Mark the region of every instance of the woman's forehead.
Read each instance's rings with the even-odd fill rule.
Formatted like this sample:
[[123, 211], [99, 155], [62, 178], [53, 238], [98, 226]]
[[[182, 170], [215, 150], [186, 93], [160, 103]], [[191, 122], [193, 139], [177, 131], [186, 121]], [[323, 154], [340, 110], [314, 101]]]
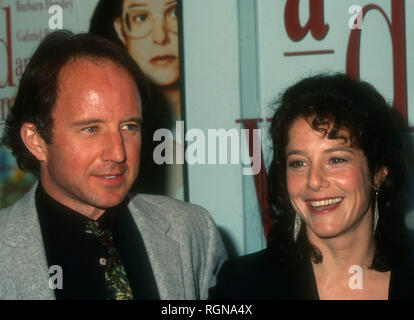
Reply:
[[167, 6], [171, 4], [176, 3], [176, 0], [123, 0], [123, 9], [126, 9], [131, 7], [140, 6], [149, 8], [153, 8]]
[[303, 129], [301, 130], [310, 129], [324, 135], [328, 135], [333, 132], [337, 135], [343, 137], [350, 138], [351, 134], [351, 130], [350, 130], [344, 125], [337, 124], [337, 120], [333, 117], [329, 116], [322, 117], [315, 115], [309, 116], [299, 116], [294, 119], [291, 123], [288, 129], [289, 133], [294, 125], [299, 126]]
[[334, 122], [329, 120], [319, 122], [315, 128], [313, 121], [315, 117], [310, 118], [298, 117], [293, 121], [288, 130], [288, 137], [287, 146], [292, 146], [292, 144], [301, 144], [305, 145], [313, 142], [326, 143], [333, 146], [343, 147], [356, 150], [360, 149], [352, 145], [352, 140], [350, 131], [345, 128], [335, 128]]

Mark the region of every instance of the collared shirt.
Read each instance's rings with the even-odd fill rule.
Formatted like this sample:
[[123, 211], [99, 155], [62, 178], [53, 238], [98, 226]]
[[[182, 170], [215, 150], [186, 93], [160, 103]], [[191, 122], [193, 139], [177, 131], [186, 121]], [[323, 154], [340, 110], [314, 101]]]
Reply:
[[[104, 267], [108, 257], [107, 249], [101, 245], [98, 239], [85, 233], [85, 226], [91, 219], [67, 207], [50, 197], [39, 184], [36, 193], [36, 206], [42, 233], [46, 256], [49, 267], [55, 265], [60, 266], [63, 273], [63, 289], [55, 289], [56, 300], [79, 299], [101, 300], [106, 299], [106, 293], [104, 273]], [[127, 199], [118, 206], [108, 209], [97, 221], [101, 230], [110, 229], [113, 235], [115, 247], [119, 254], [127, 275], [135, 300], [160, 299], [155, 279], [145, 247], [143, 240], [130, 212], [127, 207]]]

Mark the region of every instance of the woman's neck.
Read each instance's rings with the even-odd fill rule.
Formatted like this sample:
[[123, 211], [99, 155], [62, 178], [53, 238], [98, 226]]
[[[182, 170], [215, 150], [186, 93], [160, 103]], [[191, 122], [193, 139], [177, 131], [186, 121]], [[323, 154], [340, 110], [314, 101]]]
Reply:
[[320, 271], [318, 272], [333, 274], [344, 274], [345, 270], [347, 274], [349, 268], [354, 265], [360, 266], [362, 269], [366, 269], [370, 268], [375, 252], [375, 242], [372, 230], [371, 214], [367, 213], [358, 224], [342, 234], [336, 237], [330, 238], [320, 238], [316, 235], [308, 228], [307, 232], [309, 240], [315, 247], [319, 249], [323, 257], [323, 261], [318, 264], [314, 264], [314, 269]]
[[[375, 253], [375, 243], [373, 234], [371, 221], [365, 221], [365, 223], [355, 227], [341, 235], [330, 239], [323, 239], [319, 238], [308, 229], [308, 237], [312, 244], [320, 250], [323, 256], [323, 261], [318, 264], [313, 263], [313, 267], [318, 293], [320, 299], [354, 299], [363, 300], [368, 299], [381, 300], [388, 299], [390, 272], [379, 272], [371, 268], [372, 261]], [[367, 214], [364, 218], [371, 219], [371, 215]]]

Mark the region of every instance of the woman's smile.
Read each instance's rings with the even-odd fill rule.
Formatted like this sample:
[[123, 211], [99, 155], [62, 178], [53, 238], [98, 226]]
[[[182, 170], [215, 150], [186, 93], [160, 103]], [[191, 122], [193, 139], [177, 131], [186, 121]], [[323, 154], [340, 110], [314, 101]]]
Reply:
[[337, 209], [341, 204], [344, 199], [344, 197], [331, 197], [329, 198], [311, 199], [305, 200], [306, 203], [308, 207], [314, 214], [329, 213]]

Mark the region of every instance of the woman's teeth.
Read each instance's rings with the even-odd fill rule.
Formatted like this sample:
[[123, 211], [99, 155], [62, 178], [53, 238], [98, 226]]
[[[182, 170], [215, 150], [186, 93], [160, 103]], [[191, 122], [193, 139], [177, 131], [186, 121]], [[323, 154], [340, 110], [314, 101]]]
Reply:
[[318, 207], [332, 205], [339, 203], [344, 199], [340, 197], [337, 198], [335, 198], [318, 201], [310, 201], [310, 203], [312, 206], [313, 207]]

